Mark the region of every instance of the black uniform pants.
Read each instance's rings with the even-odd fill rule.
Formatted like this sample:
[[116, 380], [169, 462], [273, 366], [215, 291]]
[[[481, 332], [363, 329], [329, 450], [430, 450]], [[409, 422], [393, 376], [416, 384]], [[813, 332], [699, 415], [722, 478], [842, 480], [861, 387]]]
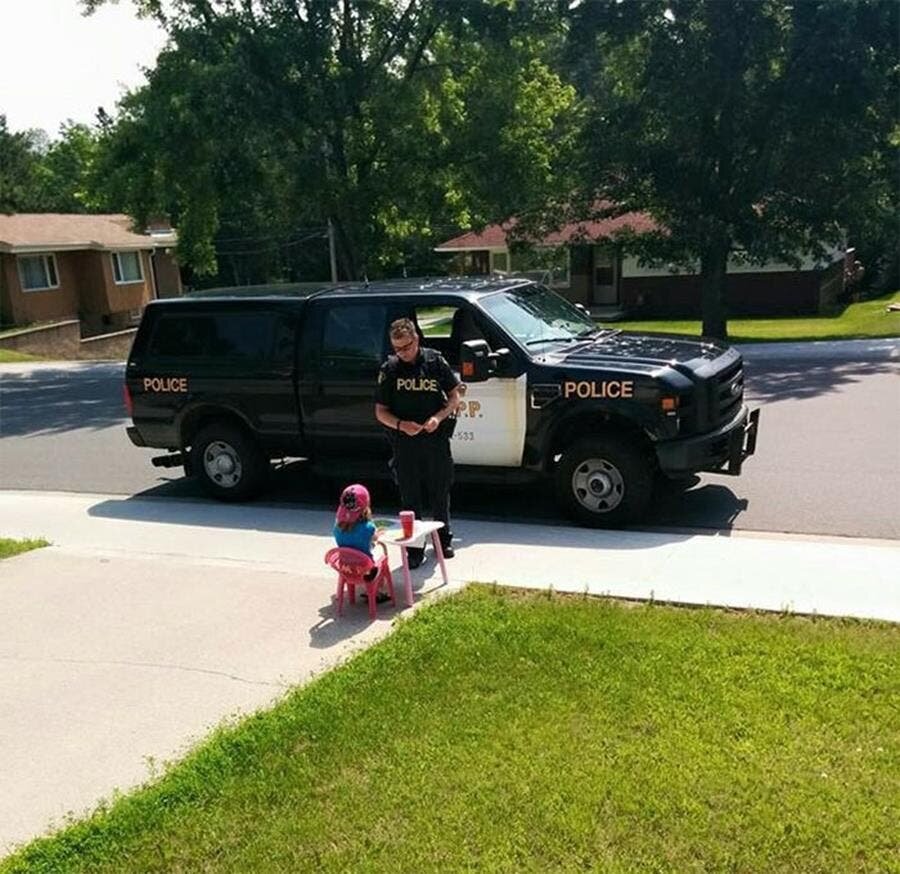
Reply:
[[445, 523], [439, 534], [442, 545], [447, 546], [452, 541], [452, 531], [450, 525], [450, 493], [453, 477], [453, 464], [449, 440], [443, 436], [420, 434], [414, 437], [399, 434], [395, 446], [394, 462], [401, 499], [401, 509], [414, 511], [416, 518], [425, 518], [425, 510], [429, 511], [432, 519]]

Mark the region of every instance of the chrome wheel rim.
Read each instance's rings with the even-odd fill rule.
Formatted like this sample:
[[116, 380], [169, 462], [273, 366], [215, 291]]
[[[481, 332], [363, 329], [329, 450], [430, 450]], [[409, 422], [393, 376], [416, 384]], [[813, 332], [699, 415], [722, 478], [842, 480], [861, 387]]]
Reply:
[[625, 482], [618, 468], [606, 459], [598, 458], [590, 458], [584, 460], [575, 467], [572, 476], [572, 490], [576, 499], [583, 508], [595, 514], [609, 513], [620, 505], [625, 496]]
[[232, 446], [224, 441], [218, 441], [210, 442], [205, 449], [203, 456], [204, 469], [207, 476], [212, 482], [223, 488], [232, 488], [240, 482], [242, 475], [242, 465], [239, 455]]

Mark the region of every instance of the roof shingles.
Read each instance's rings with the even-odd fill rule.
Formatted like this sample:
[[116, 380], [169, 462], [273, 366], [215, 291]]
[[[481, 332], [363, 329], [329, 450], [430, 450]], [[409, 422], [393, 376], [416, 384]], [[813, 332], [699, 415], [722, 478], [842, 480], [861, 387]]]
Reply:
[[173, 244], [175, 237], [174, 230], [170, 237], [137, 233], [132, 230], [132, 219], [122, 214], [87, 215], [48, 213], [19, 213], [10, 215], [0, 214], [0, 251], [9, 251], [43, 249], [120, 249], [151, 248]]
[[[637, 234], [641, 234], [659, 230], [659, 226], [648, 214], [639, 212], [629, 212], [618, 216], [597, 220], [568, 223], [541, 239], [540, 243], [544, 245], [559, 245], [584, 241], [597, 241], [627, 231]], [[460, 251], [493, 248], [503, 248], [507, 246], [507, 232], [513, 228], [515, 220], [500, 224], [491, 225], [483, 229], [480, 233], [468, 232], [444, 242], [436, 247], [436, 251]]]

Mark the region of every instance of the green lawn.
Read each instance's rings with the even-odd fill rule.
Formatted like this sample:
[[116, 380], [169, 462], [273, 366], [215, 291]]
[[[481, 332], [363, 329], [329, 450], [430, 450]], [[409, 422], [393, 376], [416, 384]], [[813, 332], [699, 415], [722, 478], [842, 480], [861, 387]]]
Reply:
[[19, 540], [0, 537], [0, 559], [7, 558], [18, 554], [49, 545], [48, 541], [41, 539], [31, 539]]
[[[837, 314], [797, 318], [729, 319], [728, 324], [729, 341], [737, 343], [750, 342], [847, 339], [881, 337], [900, 337], [900, 311], [886, 312], [887, 304], [900, 301], [900, 290], [875, 299], [849, 305]], [[630, 331], [663, 332], [699, 336], [701, 329], [700, 321], [622, 321], [602, 323], [606, 326]]]
[[899, 870], [895, 839], [900, 805], [900, 726], [898, 722], [900, 626], [647, 605], [473, 588], [421, 610], [387, 639], [284, 700], [277, 708], [218, 733], [156, 783], [0, 864], [1, 872], [270, 872], [371, 871], [826, 872]]
[[41, 360], [39, 357], [28, 354], [6, 349], [0, 349], [0, 363], [5, 363], [31, 361], [36, 361]]

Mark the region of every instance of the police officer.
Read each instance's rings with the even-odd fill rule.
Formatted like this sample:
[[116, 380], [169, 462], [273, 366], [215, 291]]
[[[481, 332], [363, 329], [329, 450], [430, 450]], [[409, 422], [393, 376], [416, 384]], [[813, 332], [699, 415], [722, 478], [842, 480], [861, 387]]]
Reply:
[[[452, 423], [446, 420], [456, 412], [464, 388], [439, 351], [421, 346], [417, 329], [412, 320], [403, 317], [390, 325], [390, 340], [394, 352], [381, 367], [376, 392], [375, 415], [379, 422], [391, 431], [394, 438], [394, 461], [403, 509], [413, 510], [420, 519], [428, 495], [432, 518], [445, 523], [439, 534], [445, 558], [453, 558], [449, 509], [453, 470], [450, 442]], [[424, 559], [424, 548], [408, 548], [410, 567], [418, 567]]]

